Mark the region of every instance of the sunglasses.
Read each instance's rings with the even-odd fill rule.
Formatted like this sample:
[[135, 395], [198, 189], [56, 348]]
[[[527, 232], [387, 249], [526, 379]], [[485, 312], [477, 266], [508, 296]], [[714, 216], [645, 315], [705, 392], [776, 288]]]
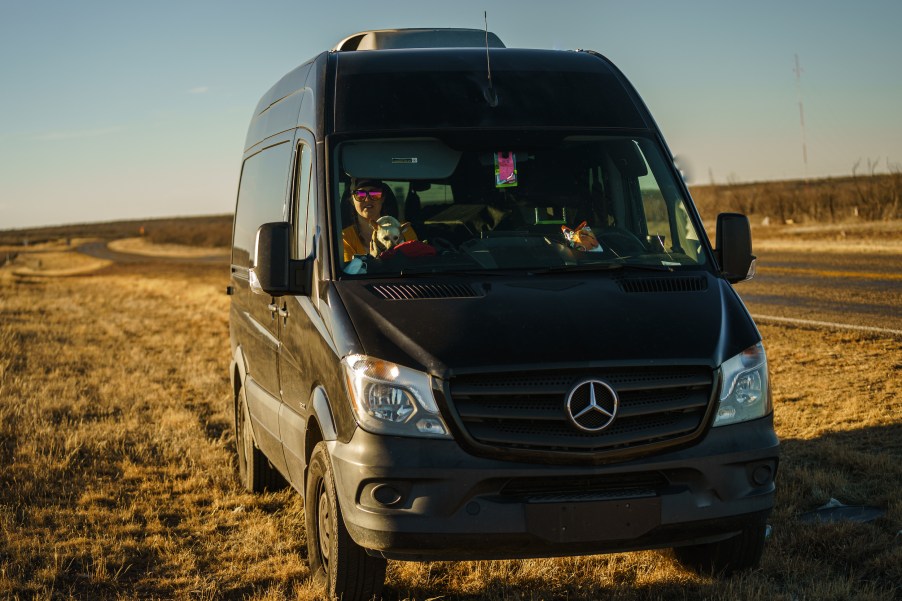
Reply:
[[380, 190], [370, 190], [358, 189], [353, 192], [353, 196], [355, 200], [361, 202], [365, 201], [368, 197], [373, 200], [377, 201], [381, 200], [383, 196], [383, 192]]

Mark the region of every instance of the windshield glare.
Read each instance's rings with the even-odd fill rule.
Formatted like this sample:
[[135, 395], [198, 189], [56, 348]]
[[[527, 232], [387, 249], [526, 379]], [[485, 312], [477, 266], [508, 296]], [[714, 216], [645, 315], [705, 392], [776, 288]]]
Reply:
[[437, 137], [364, 139], [343, 142], [335, 147], [336, 181], [339, 227], [336, 233], [344, 250], [343, 270], [345, 275], [374, 276], [490, 270], [562, 271], [635, 265], [674, 268], [704, 264], [705, 256], [680, 188], [674, 181], [672, 168], [649, 138], [621, 136], [571, 136], [529, 145], [528, 136], [520, 135], [513, 144], [459, 148]]

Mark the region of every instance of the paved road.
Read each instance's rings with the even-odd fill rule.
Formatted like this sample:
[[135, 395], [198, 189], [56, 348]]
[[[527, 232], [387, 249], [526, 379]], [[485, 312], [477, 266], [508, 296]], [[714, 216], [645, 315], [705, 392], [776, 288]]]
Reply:
[[105, 241], [85, 243], [77, 248], [78, 252], [97, 258], [128, 264], [157, 262], [178, 263], [198, 263], [205, 264], [218, 263], [227, 264], [229, 258], [224, 254], [199, 257], [184, 257], [150, 256], [118, 252], [110, 249]]
[[[736, 289], [757, 321], [764, 323], [785, 320], [816, 323], [811, 325], [833, 324], [872, 331], [880, 331], [902, 337], [902, 256], [897, 254], [823, 253], [780, 251], [758, 252], [758, 274], [753, 280], [737, 284]], [[145, 256], [111, 251], [103, 241], [81, 245], [77, 250], [91, 256], [123, 263], [169, 262], [174, 263], [226, 263], [228, 259], [222, 256], [191, 258]]]
[[758, 275], [751, 281], [738, 284], [736, 289], [756, 319], [766, 324], [765, 317], [835, 323], [859, 327], [893, 331], [902, 336], [902, 256], [895, 254], [852, 254], [772, 251], [758, 253]]

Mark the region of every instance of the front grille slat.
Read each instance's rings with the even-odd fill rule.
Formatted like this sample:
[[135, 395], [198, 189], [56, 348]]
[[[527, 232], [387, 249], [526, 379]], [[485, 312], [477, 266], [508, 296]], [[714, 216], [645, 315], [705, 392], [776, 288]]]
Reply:
[[708, 399], [704, 392], [697, 392], [694, 394], [688, 394], [684, 396], [673, 400], [669, 399], [639, 403], [622, 403], [618, 415], [624, 418], [658, 414], [666, 412], [673, 412], [697, 410], [703, 410], [707, 407]]
[[483, 419], [530, 420], [560, 420], [560, 408], [540, 405], [528, 406], [508, 404], [481, 405], [463, 401], [458, 404], [458, 410], [467, 415], [469, 420]]
[[695, 423], [690, 415], [653, 426], [634, 424], [624, 425], [625, 420], [621, 420], [619, 429], [617, 422], [609, 428], [606, 436], [600, 436], [580, 433], [579, 438], [575, 438], [563, 428], [556, 428], [545, 431], [541, 428], [541, 424], [517, 425], [510, 423], [505, 429], [489, 422], [471, 422], [469, 430], [474, 437], [489, 444], [506, 445], [516, 447], [522, 445], [524, 434], [548, 448], [555, 449], [571, 448], [587, 451], [634, 446], [649, 440], [659, 440], [688, 433], [694, 429]]
[[571, 380], [567, 380], [566, 382], [558, 384], [532, 385], [528, 383], [518, 383], [507, 386], [494, 386], [488, 387], [477, 385], [471, 385], [463, 384], [456, 386], [454, 391], [456, 396], [486, 396], [484, 395], [511, 397], [519, 397], [531, 395], [545, 395], [566, 394], [572, 384]]
[[524, 502], [574, 502], [594, 500], [633, 498], [656, 496], [670, 485], [668, 480], [658, 472], [615, 474], [606, 476], [525, 478], [515, 478], [506, 483], [498, 495], [503, 499], [512, 499]]
[[710, 376], [699, 375], [697, 376], [680, 380], [662, 380], [649, 382], [624, 383], [616, 387], [618, 391], [623, 392], [644, 390], [652, 388], [660, 390], [663, 389], [694, 387], [704, 387], [710, 385], [711, 380]]
[[[653, 445], [657, 448], [685, 442], [700, 434], [712, 395], [713, 373], [710, 368], [691, 366], [649, 367], [630, 367], [458, 375], [449, 381], [450, 405], [466, 432], [477, 445], [477, 451], [485, 455], [506, 455], [511, 451], [548, 451], [558, 453], [615, 455], [619, 452], [631, 452], [638, 447]], [[572, 423], [566, 411], [566, 397], [575, 384], [588, 378], [601, 380], [609, 384], [617, 393], [619, 400], [617, 416], [609, 426], [597, 432], [582, 431]]]

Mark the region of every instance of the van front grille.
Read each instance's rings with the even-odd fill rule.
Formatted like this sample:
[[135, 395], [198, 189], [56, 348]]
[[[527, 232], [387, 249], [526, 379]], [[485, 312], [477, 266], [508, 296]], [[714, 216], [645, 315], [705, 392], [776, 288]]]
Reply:
[[[700, 434], [712, 394], [713, 372], [705, 367], [656, 367], [652, 368], [625, 368], [539, 372], [483, 374], [458, 376], [449, 380], [450, 405], [469, 436], [483, 454], [507, 454], [511, 451], [550, 451], [562, 453], [615, 455], [620, 452], [633, 454], [640, 447], [652, 445], [657, 449], [686, 442]], [[596, 432], [587, 432], [576, 427], [567, 412], [566, 399], [573, 386], [586, 379], [600, 380], [611, 386], [619, 398], [619, 406], [614, 419], [608, 427]]]

